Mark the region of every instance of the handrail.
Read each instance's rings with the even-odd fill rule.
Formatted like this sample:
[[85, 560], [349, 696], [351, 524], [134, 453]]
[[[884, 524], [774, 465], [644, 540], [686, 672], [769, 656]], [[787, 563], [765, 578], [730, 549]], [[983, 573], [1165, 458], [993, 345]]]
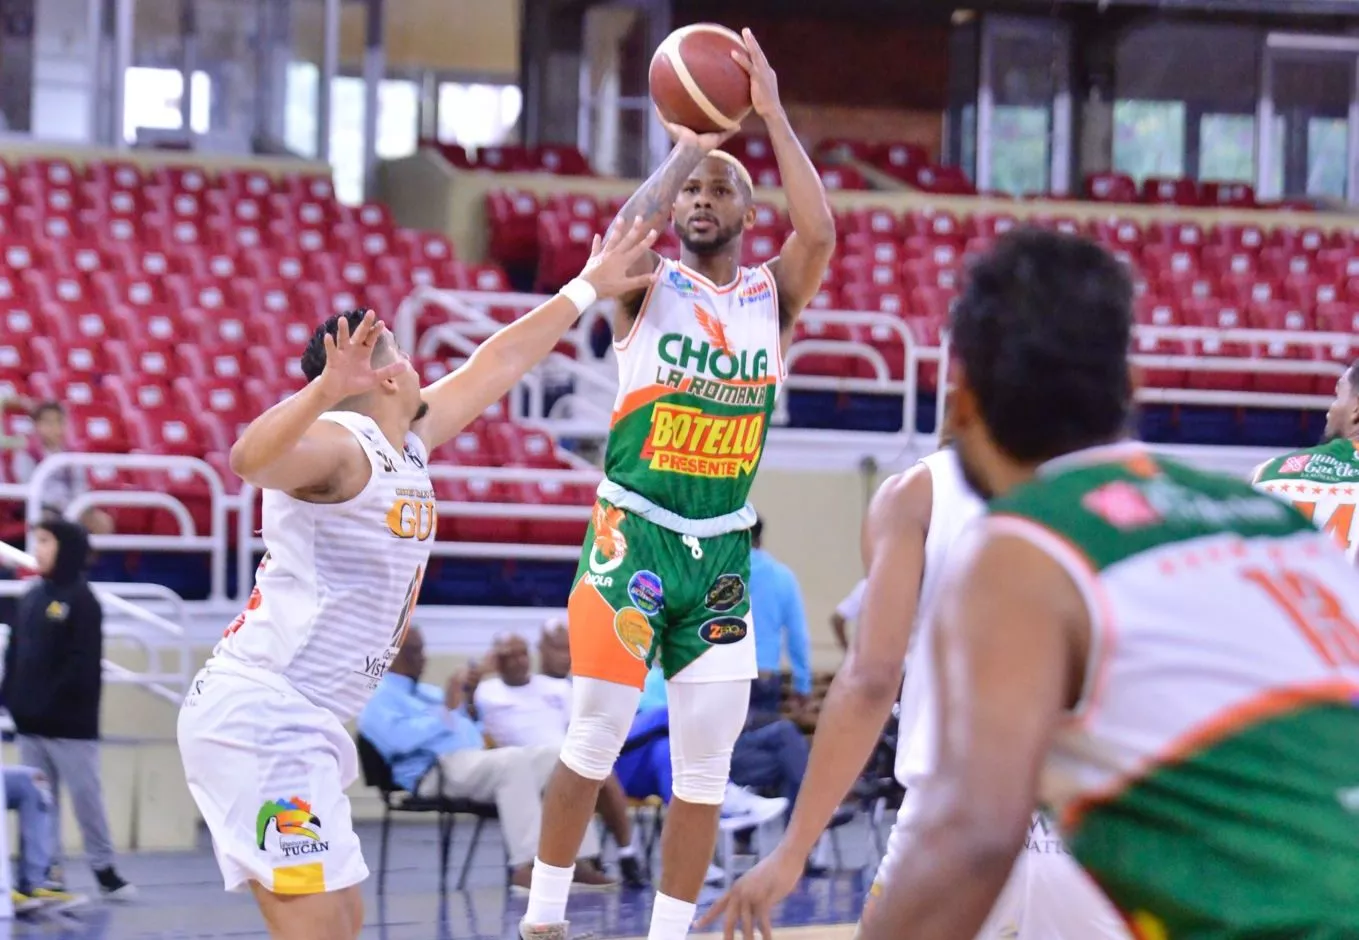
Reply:
[[[226, 525], [225, 486], [211, 466], [199, 458], [177, 455], [123, 454], [60, 452], [46, 456], [37, 466], [29, 483], [25, 511], [27, 520], [41, 519], [42, 509], [41, 495], [49, 478], [62, 468], [104, 467], [169, 471], [184, 469], [204, 478], [209, 488], [211, 521], [211, 534], [204, 537], [195, 535], [191, 524], [188, 535], [157, 538], [153, 536], [136, 537], [139, 546], [153, 545], [156, 549], [168, 551], [208, 551], [211, 563], [210, 597], [216, 600], [224, 599], [227, 549], [225, 537]], [[128, 546], [128, 537], [115, 535], [94, 535], [90, 541], [95, 548], [116, 548]], [[31, 551], [33, 535], [29, 532], [27, 546]], [[119, 491], [97, 491], [103, 500], [105, 494]]]
[[[182, 626], [126, 600], [113, 590], [139, 586], [110, 582], [96, 582], [90, 586], [100, 601], [126, 615], [172, 635], [182, 637], [184, 633]], [[0, 541], [0, 556], [13, 567], [36, 570], [38, 562], [32, 554]], [[20, 581], [0, 581], [0, 595], [11, 591], [10, 585], [23, 585]], [[158, 588], [173, 596], [182, 605], [183, 599], [163, 586], [147, 584], [147, 588]]]
[[[183, 626], [126, 599], [122, 594], [127, 593], [146, 595], [148, 599], [170, 601], [182, 622], [185, 618], [184, 599], [165, 586], [151, 583], [128, 583], [94, 582], [89, 585], [102, 605], [169, 635], [178, 641], [175, 645], [178, 653], [179, 669], [172, 673], [139, 674], [107, 658], [101, 660], [102, 671], [111, 680], [137, 684], [173, 703], [178, 703], [187, 689], [190, 676], [190, 657]], [[17, 568], [36, 569], [38, 564], [35, 556], [0, 541], [0, 557]], [[31, 587], [26, 581], [0, 580], [0, 596], [19, 596]], [[109, 635], [140, 645], [145, 652], [149, 666], [153, 659], [152, 650], [143, 639], [134, 634], [114, 633]], [[177, 691], [163, 684], [166, 679], [177, 680], [182, 687]]]

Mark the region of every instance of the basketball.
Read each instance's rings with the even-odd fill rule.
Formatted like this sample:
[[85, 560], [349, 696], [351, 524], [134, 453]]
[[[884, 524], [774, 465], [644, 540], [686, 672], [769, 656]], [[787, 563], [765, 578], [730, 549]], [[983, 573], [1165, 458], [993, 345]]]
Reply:
[[704, 23], [686, 26], [672, 32], [657, 49], [650, 64], [649, 77], [650, 94], [660, 114], [666, 121], [686, 127], [698, 133], [735, 130], [752, 107], [749, 74], [730, 56], [733, 51], [745, 52], [745, 45], [738, 34], [722, 26]]

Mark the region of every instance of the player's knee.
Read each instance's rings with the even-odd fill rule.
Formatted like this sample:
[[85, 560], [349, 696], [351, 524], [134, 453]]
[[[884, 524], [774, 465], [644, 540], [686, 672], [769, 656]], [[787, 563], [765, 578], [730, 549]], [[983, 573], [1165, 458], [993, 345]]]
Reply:
[[672, 753], [673, 773], [672, 793], [677, 798], [691, 804], [719, 805], [723, 802], [730, 771], [731, 747], [723, 751], [714, 751], [697, 755], [681, 753], [677, 750]]
[[729, 777], [733, 746], [744, 725], [749, 696], [749, 681], [735, 682], [687, 683], [671, 682], [668, 687], [671, 724], [672, 788], [675, 797], [689, 803], [716, 805], [723, 801]]
[[610, 774], [630, 728], [641, 691], [630, 687], [585, 677], [576, 677], [573, 683], [571, 719], [560, 755], [561, 762], [572, 771], [588, 779], [602, 781]]

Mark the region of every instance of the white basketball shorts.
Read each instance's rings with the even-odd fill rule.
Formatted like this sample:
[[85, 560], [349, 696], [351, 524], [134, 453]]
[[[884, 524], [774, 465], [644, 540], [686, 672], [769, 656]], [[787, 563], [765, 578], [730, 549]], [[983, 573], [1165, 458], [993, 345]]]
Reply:
[[[977, 940], [1131, 940], [1125, 923], [1103, 893], [1066, 850], [1053, 824], [1035, 813], [1028, 838], [1001, 893], [977, 936]], [[909, 848], [908, 826], [917, 805], [908, 791], [889, 837], [886, 853], [871, 887], [869, 901], [890, 888], [890, 864]]]
[[340, 890], [365, 880], [368, 873], [352, 823], [350, 805], [344, 791], [359, 775], [356, 748], [337, 716], [307, 700], [276, 675], [210, 664], [195, 677], [179, 714], [177, 736], [189, 789], [210, 832], [227, 891], [241, 891], [253, 880], [276, 894], [309, 894]]

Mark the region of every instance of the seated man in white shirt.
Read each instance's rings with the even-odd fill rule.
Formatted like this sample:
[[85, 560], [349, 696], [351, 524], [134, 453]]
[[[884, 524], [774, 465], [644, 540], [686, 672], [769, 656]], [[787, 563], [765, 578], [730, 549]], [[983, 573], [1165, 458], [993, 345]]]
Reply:
[[850, 592], [836, 607], [830, 618], [830, 624], [837, 643], [843, 652], [848, 650], [849, 643], [848, 630], [849, 624], [857, 620], [860, 612], [867, 583], [866, 579], [861, 579]]
[[[528, 645], [518, 634], [498, 637], [492, 652], [498, 675], [486, 677], [477, 683], [473, 699], [475, 710], [485, 732], [497, 746], [550, 747], [559, 751], [565, 739], [571, 712], [570, 652], [566, 625], [558, 620], [547, 623], [539, 641], [540, 673], [532, 674]], [[619, 871], [624, 887], [640, 888], [646, 885], [635, 850], [627, 797], [616, 776], [611, 774], [601, 788], [596, 810], [619, 847]]]

